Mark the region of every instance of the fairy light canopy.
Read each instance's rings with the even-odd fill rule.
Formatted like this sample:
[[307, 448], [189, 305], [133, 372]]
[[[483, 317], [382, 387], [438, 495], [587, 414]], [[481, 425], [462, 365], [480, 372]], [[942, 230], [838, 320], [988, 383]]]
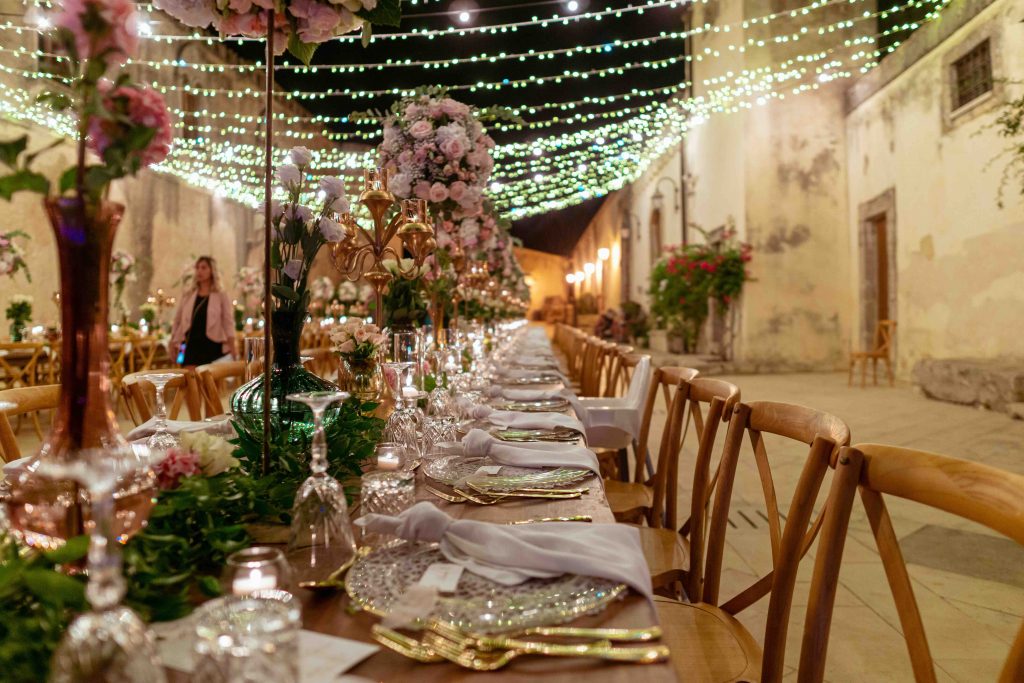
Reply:
[[[494, 106], [510, 107], [523, 121], [493, 123], [488, 130], [497, 142], [495, 171], [489, 189], [498, 209], [515, 220], [579, 205], [586, 207], [637, 177], [651, 161], [676, 146], [689, 129], [711, 117], [811, 91], [827, 81], [862, 74], [920, 23], [934, 18], [949, 0], [842, 0], [855, 10], [840, 16], [830, 10], [836, 0], [806, 0], [738, 22], [702, 26], [689, 23], [690, 2], [669, 0], [403, 0], [403, 23], [397, 28], [379, 27], [371, 44], [362, 47], [359, 34], [342, 36], [320, 46], [310, 67], [286, 55], [276, 65], [277, 97], [296, 105], [276, 115], [275, 147], [306, 144], [315, 150], [319, 168], [353, 173], [374, 163], [372, 148], [380, 141], [380, 121], [376, 116], [399, 98], [423, 86], [447, 86], [452, 97], [484, 109]], [[262, 68], [263, 44], [258, 39], [223, 39], [212, 34], [183, 32], [171, 19], [142, 0], [141, 38], [172, 47], [159, 53], [180, 55], [175, 59], [147, 55], [134, 63], [153, 77], [151, 85], [167, 94], [180, 131], [191, 129], [201, 134], [181, 136], [163, 170], [192, 181], [218, 179], [220, 193], [255, 205], [261, 182], [260, 116], [254, 114], [262, 92], [254, 78]], [[763, 66], [710, 79], [704, 65], [732, 52], [751, 52], [783, 41], [793, 56], [783, 60], [757, 60]], [[53, 0], [29, 0], [29, 13], [0, 23], [0, 35], [44, 29], [38, 18]], [[15, 76], [35, 78], [24, 50], [0, 43], [0, 70]], [[2, 85], [3, 114], [30, 119], [31, 97]], [[243, 58], [234, 63], [216, 63], [188, 45], [226, 44]], [[692, 51], [689, 39], [715, 32], [720, 52]], [[823, 50], [805, 39], [808, 34], [836, 33], [835, 48]], [[250, 113], [216, 108], [224, 99], [249, 104]], [[809, 31], [793, 32], [783, 22], [796, 16]], [[205, 74], [239, 74], [240, 78], [204, 82]], [[703, 97], [691, 96], [692, 73], [700, 80]], [[60, 131], [60, 120], [45, 122]], [[563, 231], [578, 222], [563, 221]]]

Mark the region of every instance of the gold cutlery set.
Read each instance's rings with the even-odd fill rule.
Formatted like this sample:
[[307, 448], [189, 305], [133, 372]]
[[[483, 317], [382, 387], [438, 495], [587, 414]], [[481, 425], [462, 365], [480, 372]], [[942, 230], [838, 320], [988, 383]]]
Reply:
[[555, 500], [564, 500], [580, 498], [590, 488], [545, 489], [535, 488], [523, 488], [492, 490], [467, 480], [464, 487], [456, 484], [452, 488], [453, 493], [447, 493], [429, 485], [424, 485], [425, 489], [433, 495], [446, 501], [454, 503], [465, 503], [469, 502], [481, 505], [492, 505], [510, 498], [529, 498]]
[[[420, 640], [377, 624], [372, 629], [372, 635], [377, 642], [406, 657], [425, 663], [449, 661], [465, 668], [480, 671], [491, 671], [500, 669], [516, 658], [526, 655], [599, 659], [624, 663], [645, 664], [666, 661], [670, 655], [667, 646], [650, 643], [662, 637], [661, 629], [656, 626], [634, 629], [561, 627], [535, 627], [504, 635], [490, 636], [469, 632], [447, 622], [431, 619]], [[552, 641], [540, 638], [564, 639]]]
[[519, 430], [513, 429], [500, 429], [491, 431], [492, 436], [502, 441], [513, 443], [542, 442], [574, 443], [582, 438], [582, 434], [574, 429], [563, 427], [551, 429]]

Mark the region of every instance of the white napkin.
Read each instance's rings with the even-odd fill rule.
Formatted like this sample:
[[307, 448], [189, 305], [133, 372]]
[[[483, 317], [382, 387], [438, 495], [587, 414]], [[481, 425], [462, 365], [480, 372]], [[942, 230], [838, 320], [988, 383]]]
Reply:
[[[222, 420], [210, 421], [195, 421], [167, 420], [167, 431], [172, 434], [195, 431], [208, 431], [215, 434], [225, 433], [231, 431], [228, 417]], [[157, 417], [153, 417], [132, 429], [126, 437], [128, 441], [134, 441], [151, 436], [155, 431]]]
[[468, 520], [455, 520], [429, 502], [421, 502], [395, 517], [375, 514], [363, 515], [354, 523], [372, 532], [395, 535], [408, 541], [439, 542], [442, 554], [450, 561], [464, 567], [469, 571], [504, 585], [516, 585], [530, 578], [551, 578], [567, 573], [602, 578], [624, 583], [651, 600], [652, 589], [637, 530], [626, 525], [555, 522], [520, 525], [507, 525]]
[[505, 387], [498, 385], [488, 388], [488, 395], [492, 397], [500, 397], [514, 401], [533, 401], [563, 398], [569, 402], [578, 416], [583, 416], [585, 412], [584, 407], [575, 393], [571, 390], [566, 388], [558, 389], [541, 389]]
[[485, 419], [496, 426], [503, 428], [522, 429], [555, 429], [560, 427], [571, 428], [585, 435], [585, 426], [576, 418], [560, 413], [548, 412], [536, 413], [502, 410], [493, 410], [488, 414], [482, 415], [476, 419]]
[[554, 369], [548, 370], [543, 370], [519, 368], [506, 368], [497, 368], [497, 374], [504, 378], [511, 379], [533, 378], [539, 374], [544, 375], [558, 376], [559, 380], [568, 385], [570, 383], [566, 377], [559, 371]]
[[543, 442], [526, 442], [513, 444], [501, 441], [483, 430], [473, 429], [462, 440], [467, 456], [486, 456], [499, 464], [520, 467], [565, 467], [587, 469], [600, 476], [600, 467], [595, 454], [585, 447], [572, 444]]

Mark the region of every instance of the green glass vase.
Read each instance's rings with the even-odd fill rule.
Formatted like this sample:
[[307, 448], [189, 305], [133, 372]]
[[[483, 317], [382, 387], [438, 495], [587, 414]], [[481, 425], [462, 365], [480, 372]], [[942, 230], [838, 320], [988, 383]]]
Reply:
[[[289, 444], [303, 447], [311, 442], [314, 426], [312, 412], [305, 404], [287, 400], [287, 396], [296, 393], [319, 391], [338, 391], [338, 387], [304, 368], [301, 362], [299, 348], [302, 329], [306, 314], [305, 310], [279, 310], [272, 313], [272, 327], [271, 331], [273, 352], [270, 382], [270, 423], [272, 436], [276, 437], [283, 432]], [[262, 440], [264, 421], [263, 408], [265, 389], [262, 373], [238, 389], [231, 398], [231, 409], [237, 425], [253, 439]], [[340, 404], [334, 404], [325, 412], [324, 425], [328, 430], [336, 420], [340, 410]]]

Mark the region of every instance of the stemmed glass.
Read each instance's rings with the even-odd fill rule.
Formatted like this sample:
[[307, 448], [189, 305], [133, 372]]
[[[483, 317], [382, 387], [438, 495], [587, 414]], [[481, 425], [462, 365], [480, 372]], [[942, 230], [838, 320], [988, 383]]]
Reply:
[[156, 396], [154, 433], [148, 438], [147, 445], [151, 450], [157, 451], [170, 449], [178, 445], [178, 441], [175, 436], [168, 431], [167, 424], [167, 416], [165, 398], [165, 388], [168, 383], [182, 375], [175, 373], [152, 373], [142, 377], [154, 385]]
[[74, 460], [41, 459], [38, 471], [42, 476], [60, 480], [75, 480], [86, 488], [90, 496], [91, 527], [87, 565], [88, 581], [86, 595], [92, 610], [75, 618], [69, 626], [52, 659], [50, 682], [91, 680], [162, 683], [167, 679], [158, 658], [154, 637], [145, 624], [131, 609], [120, 604], [126, 590], [122, 569], [122, 559], [114, 515], [114, 492], [120, 478], [152, 465], [162, 457], [162, 453], [145, 449], [113, 451], [94, 449], [79, 452]]
[[327, 473], [327, 445], [323, 421], [324, 413], [329, 406], [350, 396], [347, 392], [324, 391], [320, 392], [306, 392], [287, 395], [288, 400], [305, 404], [310, 408], [313, 414], [315, 429], [311, 449], [311, 476], [300, 486], [293, 505], [291, 530], [286, 555], [295, 572], [294, 581], [301, 586], [330, 580], [335, 573], [355, 559], [356, 547], [344, 491], [340, 483]]

